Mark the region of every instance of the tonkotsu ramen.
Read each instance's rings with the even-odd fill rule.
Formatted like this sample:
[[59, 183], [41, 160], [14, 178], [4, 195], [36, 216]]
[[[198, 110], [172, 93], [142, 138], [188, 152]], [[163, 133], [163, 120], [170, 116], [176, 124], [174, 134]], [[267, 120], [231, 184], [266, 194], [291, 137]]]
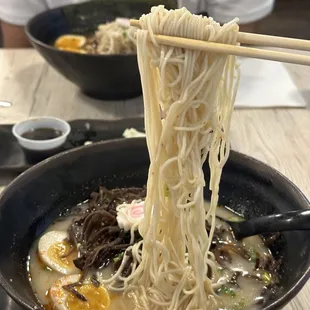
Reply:
[[[145, 188], [122, 188], [108, 189], [104, 187], [92, 194], [89, 200], [74, 208], [69, 216], [61, 218], [50, 226], [34, 244], [30, 254], [29, 273], [33, 289], [44, 308], [57, 310], [88, 309], [184, 310], [191, 309], [218, 310], [260, 309], [277, 287], [278, 279], [277, 271], [278, 265], [262, 238], [257, 236], [237, 241], [226, 220], [243, 221], [242, 217], [226, 208], [218, 206], [220, 177], [230, 151], [229, 140], [230, 122], [239, 79], [239, 69], [234, 56], [211, 53], [162, 45], [157, 43], [154, 34], [160, 34], [237, 45], [238, 26], [237, 19], [221, 26], [211, 18], [193, 15], [184, 8], [176, 10], [167, 10], [161, 5], [140, 18], [141, 30], [137, 30], [136, 38], [139, 68], [143, 87], [146, 138], [150, 160], [148, 179]], [[207, 159], [211, 178], [205, 181], [203, 165]], [[211, 192], [211, 201], [205, 202], [203, 194], [206, 184]]]

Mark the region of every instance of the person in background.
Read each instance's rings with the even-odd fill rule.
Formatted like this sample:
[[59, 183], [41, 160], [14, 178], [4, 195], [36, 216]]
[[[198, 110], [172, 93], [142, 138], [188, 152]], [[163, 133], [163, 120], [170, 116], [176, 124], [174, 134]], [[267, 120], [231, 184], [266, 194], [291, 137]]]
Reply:
[[212, 17], [216, 21], [222, 24], [230, 21], [236, 17], [240, 18], [239, 19], [240, 31], [247, 32], [255, 32], [257, 28], [258, 21], [267, 16], [272, 12], [276, 0], [178, 0], [179, 7], [185, 6], [190, 12], [195, 13], [206, 12], [208, 16]]
[[[254, 32], [255, 28], [256, 22], [271, 13], [275, 0], [178, 0], [179, 7], [185, 6], [193, 13], [207, 12], [209, 16], [212, 16], [217, 22], [224, 23], [231, 20], [237, 16], [240, 20], [240, 30], [246, 32]], [[0, 0], [0, 17], [3, 43], [3, 47], [8, 48], [16, 48], [29, 47], [30, 44], [24, 32], [24, 27], [28, 20], [39, 13], [48, 9], [70, 4], [85, 2], [87, 0]]]

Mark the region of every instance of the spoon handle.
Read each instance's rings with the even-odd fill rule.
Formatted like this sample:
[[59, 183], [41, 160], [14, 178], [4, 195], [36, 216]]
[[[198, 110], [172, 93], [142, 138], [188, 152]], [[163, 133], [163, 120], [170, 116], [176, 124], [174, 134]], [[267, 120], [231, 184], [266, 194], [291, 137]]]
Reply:
[[303, 230], [310, 230], [310, 209], [306, 210], [291, 211], [286, 213], [280, 214], [274, 214], [257, 218], [252, 219], [247, 221], [235, 223], [230, 223], [233, 230], [237, 239], [239, 239], [247, 237], [264, 233], [276, 232], [280, 231]]

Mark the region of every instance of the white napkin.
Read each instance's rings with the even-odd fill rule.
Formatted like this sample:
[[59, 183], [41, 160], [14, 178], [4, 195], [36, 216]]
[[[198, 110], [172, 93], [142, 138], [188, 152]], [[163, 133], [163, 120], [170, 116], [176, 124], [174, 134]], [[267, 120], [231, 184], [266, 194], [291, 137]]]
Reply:
[[240, 108], [256, 108], [279, 107], [305, 107], [306, 103], [295, 85], [288, 72], [282, 63], [248, 58], [240, 58], [239, 61], [241, 65], [241, 75], [239, 88], [236, 100], [235, 107]]

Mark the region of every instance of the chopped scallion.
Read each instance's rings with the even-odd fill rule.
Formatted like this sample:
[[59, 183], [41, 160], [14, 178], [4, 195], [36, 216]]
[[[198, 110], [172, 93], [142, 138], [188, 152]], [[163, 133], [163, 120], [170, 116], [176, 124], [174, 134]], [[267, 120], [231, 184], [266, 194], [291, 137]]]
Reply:
[[223, 294], [231, 296], [231, 297], [235, 297], [236, 295], [235, 291], [232, 289], [224, 285], [218, 290], [219, 295], [220, 294]]
[[270, 284], [272, 281], [272, 275], [268, 272], [265, 271], [262, 275], [262, 279], [266, 285]]
[[115, 257], [113, 259], [114, 264], [115, 263], [122, 259], [124, 254], [124, 252], [121, 253]]

